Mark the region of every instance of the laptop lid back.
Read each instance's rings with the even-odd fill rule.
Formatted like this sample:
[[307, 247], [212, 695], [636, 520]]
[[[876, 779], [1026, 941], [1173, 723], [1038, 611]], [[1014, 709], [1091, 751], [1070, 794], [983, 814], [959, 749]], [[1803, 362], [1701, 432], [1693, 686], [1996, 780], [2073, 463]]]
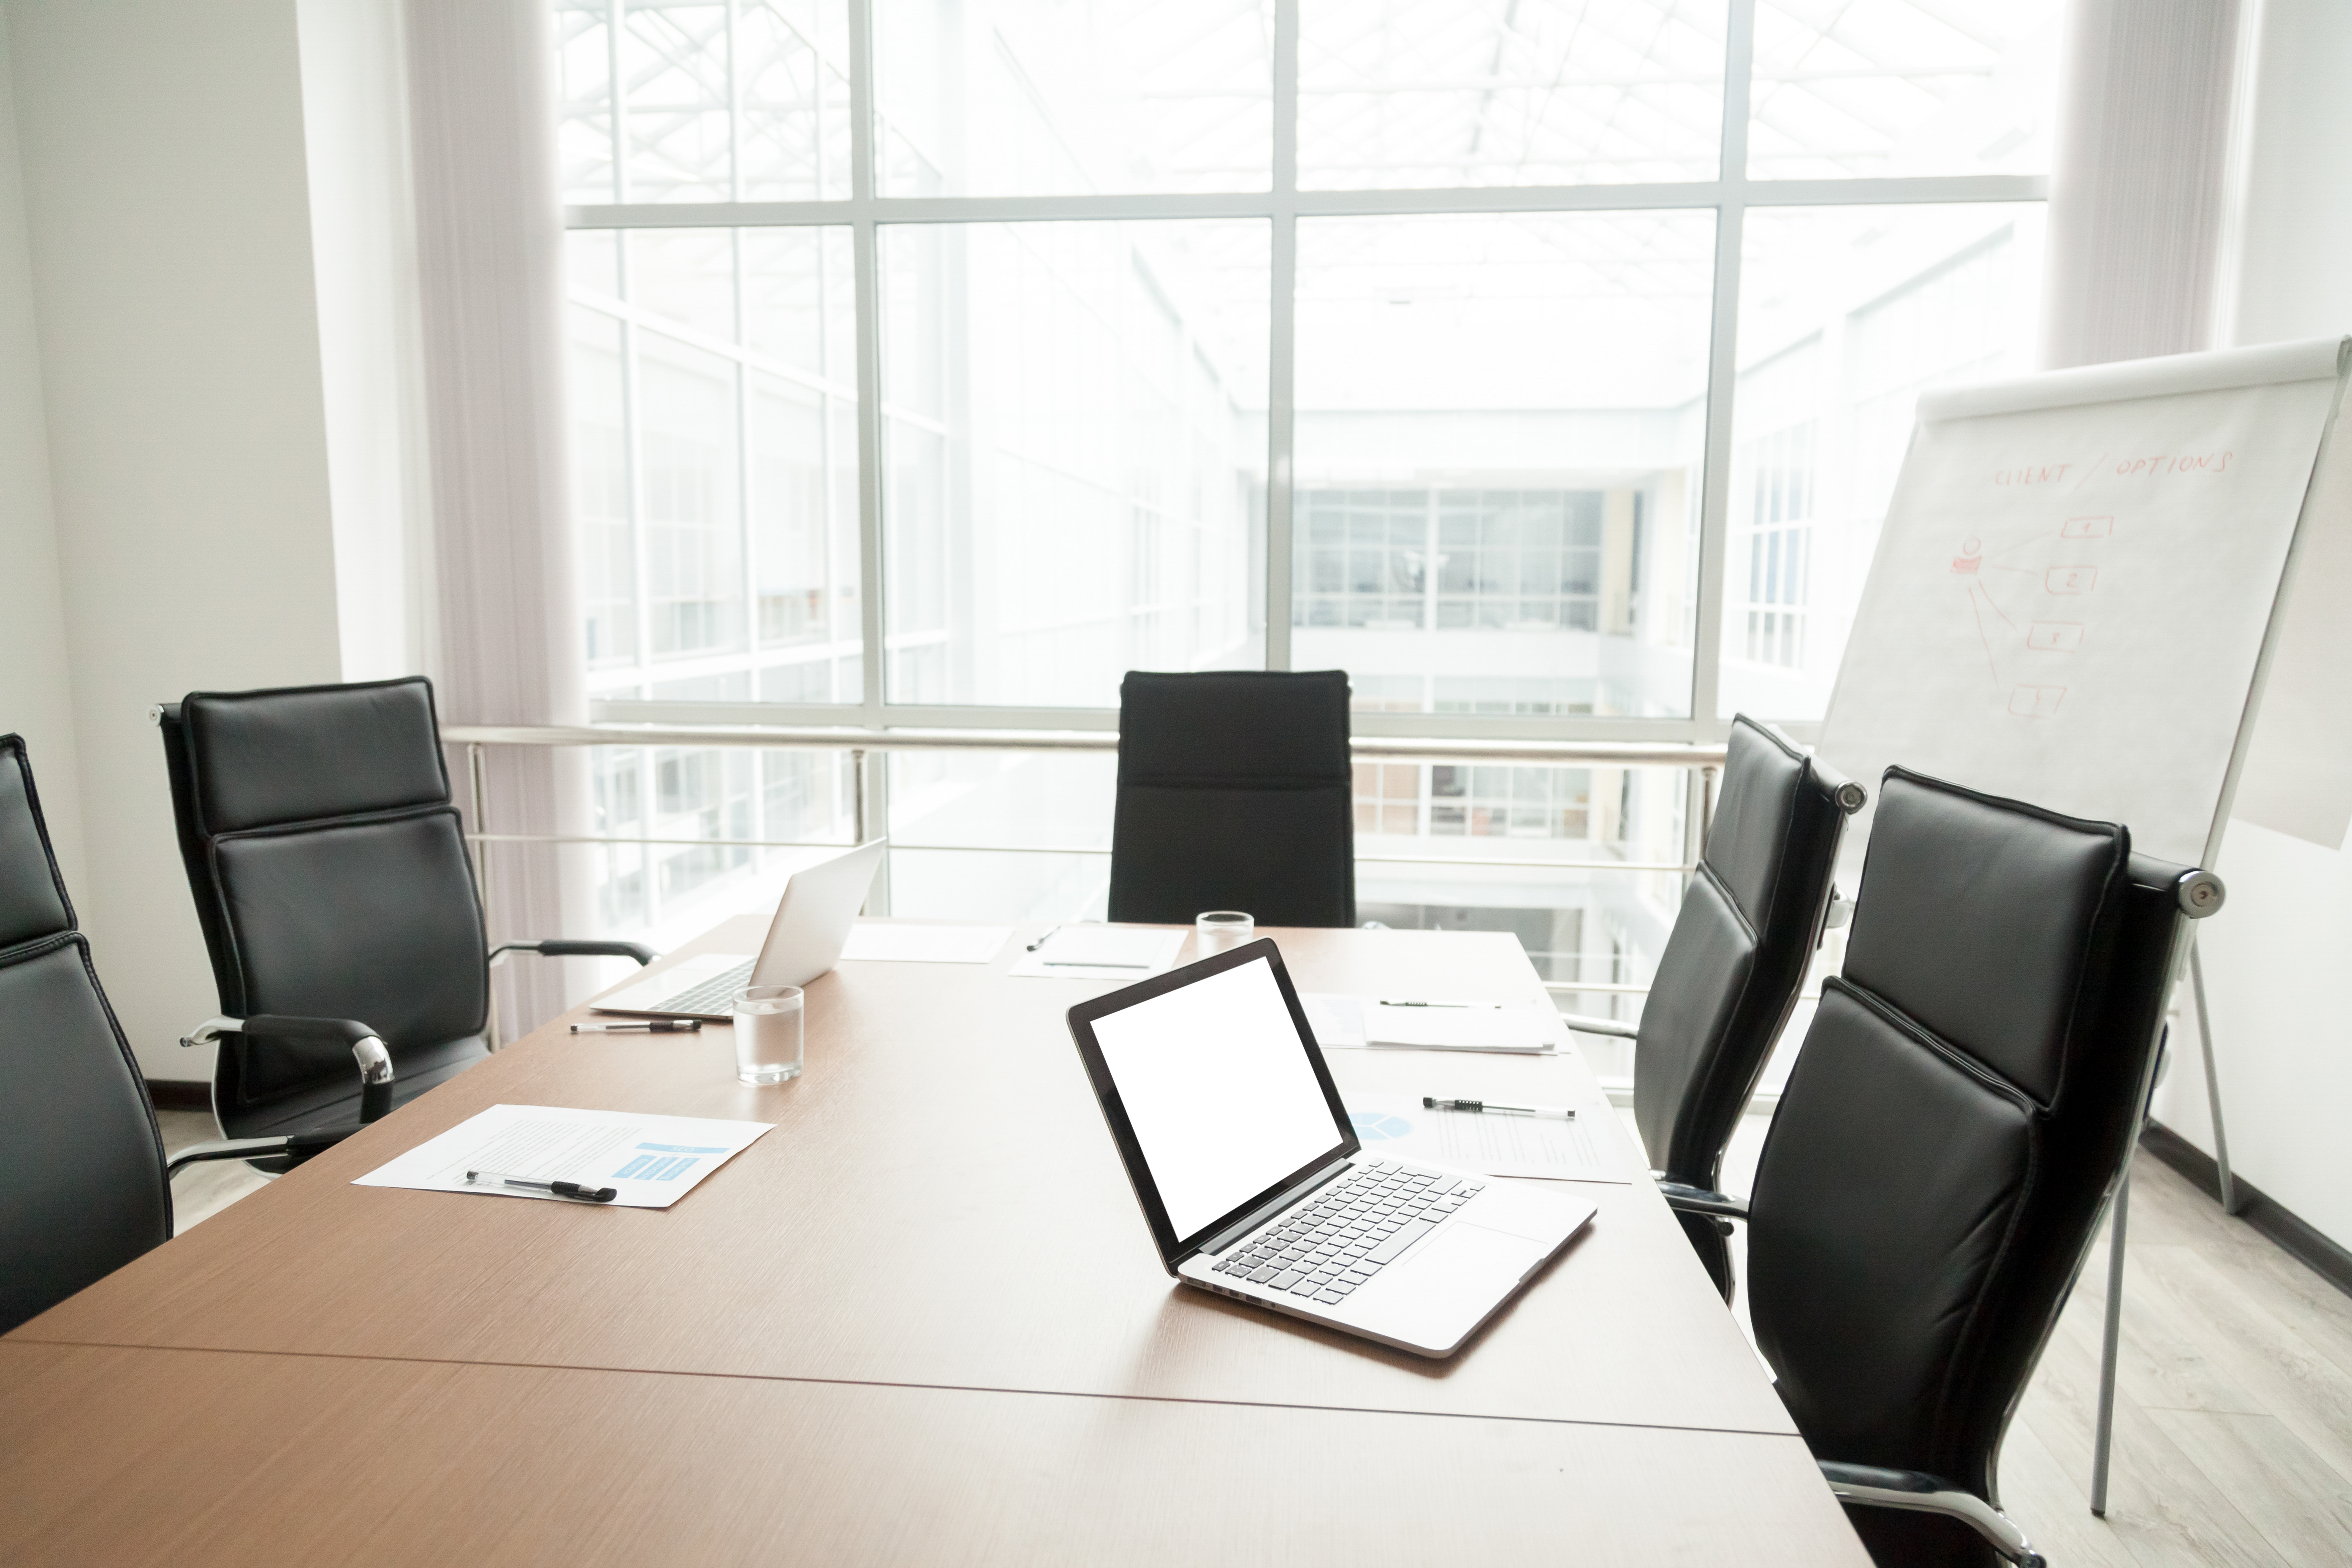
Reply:
[[1156, 1243], [1170, 1271], [1202, 1243], [1309, 1176], [1358, 1152], [1360, 1146], [1273, 940], [1262, 939], [1070, 1008], [1069, 1027]]
[[761, 985], [803, 985], [831, 970], [837, 963], [887, 847], [887, 838], [877, 838], [838, 856], [796, 870], [788, 880], [753, 971], [751, 984]]

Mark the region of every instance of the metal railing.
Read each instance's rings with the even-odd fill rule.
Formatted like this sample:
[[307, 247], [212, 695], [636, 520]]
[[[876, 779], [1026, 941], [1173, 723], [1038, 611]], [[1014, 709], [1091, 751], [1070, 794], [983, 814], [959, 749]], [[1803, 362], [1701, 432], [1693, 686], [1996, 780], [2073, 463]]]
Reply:
[[[694, 847], [798, 848], [839, 847], [829, 841], [651, 837], [622, 835], [494, 834], [487, 831], [488, 788], [483, 750], [490, 745], [833, 750], [849, 752], [854, 841], [864, 842], [869, 834], [870, 757], [891, 752], [966, 751], [1116, 753], [1119, 739], [1115, 731], [923, 728], [877, 730], [842, 726], [681, 726], [591, 724], [569, 726], [451, 725], [441, 730], [443, 742], [466, 748], [474, 829], [468, 833], [488, 917], [491, 886], [485, 857], [488, 845], [530, 843]], [[1726, 753], [1723, 745], [1634, 742], [1360, 737], [1350, 742], [1357, 761], [1570, 766], [1669, 767], [1688, 770], [1682, 855], [1679, 860], [1528, 859], [1438, 855], [1357, 856], [1358, 863], [1546, 869], [1599, 869], [1687, 874], [1696, 870]], [[893, 844], [894, 850], [1108, 856], [1109, 848], [1093, 846]], [[1549, 993], [1602, 995], [1646, 995], [1649, 985], [1619, 983], [1545, 981]]]

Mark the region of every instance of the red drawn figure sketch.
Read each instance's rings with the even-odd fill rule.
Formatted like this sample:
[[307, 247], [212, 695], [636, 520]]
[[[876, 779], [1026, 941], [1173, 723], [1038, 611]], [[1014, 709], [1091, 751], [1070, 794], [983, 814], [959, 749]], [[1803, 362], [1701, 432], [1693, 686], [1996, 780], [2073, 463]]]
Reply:
[[2097, 567], [2088, 564], [2050, 566], [2045, 574], [2045, 588], [2048, 593], [2057, 595], [2072, 595], [2090, 592], [2096, 584]]
[[1982, 566], [1981, 545], [1978, 538], [1971, 536], [1964, 542], [1959, 554], [1953, 558], [1950, 567], [1951, 572], [1957, 574], [1977, 574]]
[[2115, 519], [2111, 516], [2084, 516], [2067, 519], [2061, 530], [2061, 537], [2066, 539], [2104, 539], [2112, 536]]
[[2011, 714], [2023, 718], [2044, 719], [2054, 717], [2068, 689], [2063, 686], [2020, 684], [2011, 691], [2008, 710]]
[[2027, 647], [2037, 651], [2051, 652], [2070, 652], [2079, 650], [2083, 645], [2085, 628], [2082, 623], [2037, 621], [2031, 624], [2027, 636]]

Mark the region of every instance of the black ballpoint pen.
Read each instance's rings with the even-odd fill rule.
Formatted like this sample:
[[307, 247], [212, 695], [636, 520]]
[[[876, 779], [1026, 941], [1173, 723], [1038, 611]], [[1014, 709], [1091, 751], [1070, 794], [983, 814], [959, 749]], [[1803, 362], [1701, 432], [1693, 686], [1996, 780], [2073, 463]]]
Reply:
[[480, 1170], [468, 1170], [466, 1180], [470, 1184], [493, 1182], [510, 1187], [542, 1191], [557, 1197], [592, 1203], [610, 1203], [617, 1196], [617, 1189], [610, 1186], [592, 1188], [576, 1183], [560, 1180], [540, 1180]]
[[577, 1023], [569, 1026], [572, 1034], [585, 1034], [627, 1032], [697, 1032], [703, 1026], [700, 1019], [684, 1020], [655, 1020], [641, 1022], [583, 1026]]

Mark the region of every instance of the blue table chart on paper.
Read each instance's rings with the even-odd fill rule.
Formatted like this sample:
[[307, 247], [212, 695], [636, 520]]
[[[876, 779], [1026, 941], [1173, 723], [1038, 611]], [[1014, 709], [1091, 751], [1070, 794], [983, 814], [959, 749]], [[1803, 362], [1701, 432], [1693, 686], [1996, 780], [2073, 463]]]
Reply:
[[635, 1145], [639, 1152], [614, 1174], [614, 1178], [644, 1181], [669, 1181], [678, 1179], [692, 1170], [703, 1155], [726, 1153], [725, 1148], [648, 1143]]

